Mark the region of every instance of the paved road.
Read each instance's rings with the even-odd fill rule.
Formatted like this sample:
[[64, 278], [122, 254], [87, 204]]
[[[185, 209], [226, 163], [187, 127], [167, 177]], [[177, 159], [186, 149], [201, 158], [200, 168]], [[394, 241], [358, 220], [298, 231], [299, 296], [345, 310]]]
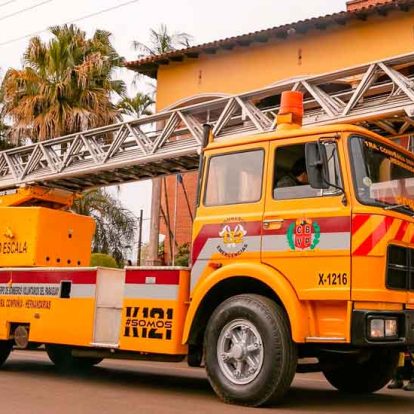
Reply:
[[0, 413], [29, 414], [162, 414], [199, 414], [210, 413], [223, 414], [234, 413], [241, 414], [267, 412], [273, 412], [278, 414], [293, 413], [395, 413], [414, 413], [414, 393], [384, 390], [374, 395], [354, 397], [345, 396], [337, 392], [318, 374], [297, 375], [285, 403], [280, 407], [261, 410], [225, 405], [216, 398], [208, 383], [203, 370], [189, 368], [183, 364], [171, 364], [130, 361], [105, 361], [89, 373], [65, 375], [57, 373], [43, 351], [14, 351], [0, 373]]

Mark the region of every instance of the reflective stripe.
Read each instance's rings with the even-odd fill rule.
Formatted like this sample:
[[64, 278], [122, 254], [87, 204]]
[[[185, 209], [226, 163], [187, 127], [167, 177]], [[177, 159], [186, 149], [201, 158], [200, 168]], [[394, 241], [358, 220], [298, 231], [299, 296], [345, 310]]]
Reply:
[[94, 284], [73, 284], [72, 282], [70, 297], [73, 298], [95, 298], [96, 289], [96, 285]]
[[[272, 252], [292, 252], [288, 243], [287, 237], [284, 233], [283, 235], [251, 236], [243, 238], [247, 246], [245, 252], [259, 252], [262, 240], [262, 251], [267, 253]], [[213, 255], [218, 252], [217, 247], [223, 245], [221, 238], [209, 238], [206, 242], [199, 254], [191, 270], [191, 279], [190, 292], [192, 292], [197, 283]], [[350, 250], [351, 240], [350, 232], [339, 232], [325, 233], [321, 232], [320, 240], [314, 252], [323, 253], [323, 251], [346, 250]], [[224, 255], [222, 259], [227, 259]]]
[[[337, 233], [321, 233], [320, 241], [314, 251], [320, 252], [322, 251], [341, 250], [345, 250], [350, 249], [350, 245], [351, 237], [349, 232], [341, 232]], [[286, 235], [274, 235], [270, 236], [263, 236], [263, 245], [262, 250], [265, 252], [275, 252], [292, 251], [288, 245], [288, 241]], [[303, 251], [298, 249], [297, 251]]]
[[133, 298], [140, 299], [168, 299], [175, 300], [178, 298], [179, 286], [177, 285], [162, 285], [140, 284], [126, 284], [124, 290], [124, 298], [127, 299]]

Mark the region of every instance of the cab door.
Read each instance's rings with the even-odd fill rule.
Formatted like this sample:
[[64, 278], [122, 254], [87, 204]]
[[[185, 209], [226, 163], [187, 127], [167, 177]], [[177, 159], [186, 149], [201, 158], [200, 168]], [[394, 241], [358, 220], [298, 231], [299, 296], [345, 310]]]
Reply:
[[[291, 181], [298, 180], [291, 171], [301, 158], [305, 162], [305, 144], [312, 141], [307, 137], [270, 142], [268, 178], [262, 230], [262, 261], [278, 270], [290, 281], [300, 300], [350, 300], [350, 250], [351, 206], [341, 190], [332, 186], [328, 190], [312, 189], [306, 179], [293, 185], [285, 185], [290, 182], [284, 177], [289, 176]], [[343, 150], [338, 139], [322, 137], [322, 141], [327, 153], [329, 174], [328, 181], [344, 189], [348, 194], [347, 183], [340, 165], [345, 166]], [[313, 141], [317, 141], [320, 137], [312, 137]]]
[[202, 279], [214, 270], [214, 263], [225, 265], [241, 261], [256, 262], [260, 263], [260, 248], [265, 194], [265, 184], [267, 165], [268, 142], [262, 142], [234, 146], [227, 148], [219, 148], [207, 151], [204, 175], [204, 186], [193, 227], [193, 244], [192, 255], [191, 288], [192, 293]]

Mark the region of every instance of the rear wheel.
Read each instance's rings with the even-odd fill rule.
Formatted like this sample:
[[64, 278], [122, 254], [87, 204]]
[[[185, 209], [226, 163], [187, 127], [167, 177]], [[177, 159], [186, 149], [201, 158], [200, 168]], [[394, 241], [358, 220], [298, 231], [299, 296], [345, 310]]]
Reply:
[[297, 361], [297, 349], [292, 340], [287, 317], [283, 309], [273, 301], [265, 297], [251, 294], [234, 296], [221, 304], [215, 311], [209, 320], [205, 335], [204, 347], [205, 363], [209, 380], [213, 388], [220, 398], [226, 402], [250, 406], [257, 406], [277, 402], [284, 396], [292, 381], [295, 373]]
[[72, 355], [72, 350], [69, 346], [48, 344], [45, 346], [47, 354], [51, 361], [60, 369], [65, 370], [86, 369], [98, 364], [103, 360], [103, 358], [81, 357], [76, 357]]
[[12, 351], [13, 343], [12, 341], [0, 341], [0, 367], [5, 363], [11, 352]]
[[[329, 383], [340, 391], [351, 393], [372, 393], [381, 389], [390, 381], [398, 365], [399, 352], [393, 350], [382, 349], [378, 350], [373, 350], [363, 357], [357, 358], [341, 359], [338, 363], [339, 365], [324, 369], [323, 373]], [[334, 363], [331, 357], [330, 359], [322, 362]]]

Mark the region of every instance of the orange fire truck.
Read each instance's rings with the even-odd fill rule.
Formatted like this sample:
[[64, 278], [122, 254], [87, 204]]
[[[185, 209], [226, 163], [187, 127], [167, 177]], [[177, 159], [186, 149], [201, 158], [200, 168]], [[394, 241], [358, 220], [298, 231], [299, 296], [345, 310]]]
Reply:
[[[322, 371], [329, 382], [339, 390], [349, 392], [373, 392], [383, 387], [390, 379], [397, 364], [399, 350], [414, 343], [414, 160], [411, 153], [370, 131], [351, 125], [337, 125], [302, 128], [300, 92], [284, 94], [276, 131], [215, 141], [206, 126], [206, 144], [201, 156], [199, 196], [193, 234], [191, 269], [172, 267], [128, 267], [124, 269], [88, 268], [90, 245], [95, 226], [90, 218], [77, 216], [68, 211], [74, 198], [72, 193], [57, 189], [28, 186], [1, 198], [0, 218], [0, 361], [5, 362], [15, 344], [22, 349], [32, 342], [45, 344], [47, 354], [58, 368], [89, 367], [105, 358], [123, 358], [171, 361], [187, 360], [190, 366], [205, 365], [210, 383], [220, 398], [227, 402], [255, 406], [279, 401], [287, 391], [296, 372]], [[316, 358], [314, 363], [297, 363], [307, 357]]]

